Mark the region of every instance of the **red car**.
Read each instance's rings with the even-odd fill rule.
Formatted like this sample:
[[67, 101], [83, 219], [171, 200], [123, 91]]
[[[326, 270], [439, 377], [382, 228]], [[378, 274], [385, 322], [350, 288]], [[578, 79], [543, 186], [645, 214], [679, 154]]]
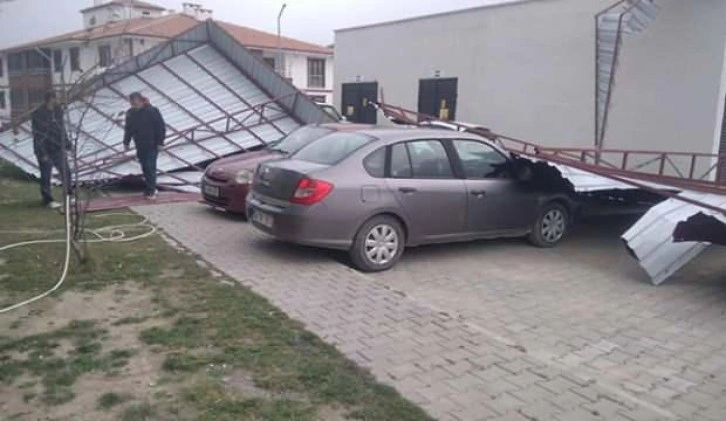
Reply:
[[295, 152], [312, 141], [337, 131], [359, 130], [368, 127], [367, 125], [340, 123], [313, 125], [304, 126], [292, 132], [282, 139], [276, 142], [268, 144], [266, 148], [258, 151], [249, 152], [220, 159], [209, 165], [204, 174], [201, 188], [204, 202], [212, 207], [234, 213], [245, 214], [246, 198], [249, 191], [253, 173], [258, 164], [266, 160], [283, 157]]

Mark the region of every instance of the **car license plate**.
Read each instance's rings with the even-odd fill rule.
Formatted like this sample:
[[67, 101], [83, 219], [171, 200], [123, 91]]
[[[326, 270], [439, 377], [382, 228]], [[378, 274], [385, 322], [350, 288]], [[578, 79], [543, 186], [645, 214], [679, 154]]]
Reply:
[[253, 213], [252, 217], [253, 221], [263, 226], [268, 228], [272, 228], [273, 227], [274, 219], [271, 215], [261, 212], [258, 211]]
[[204, 194], [214, 197], [219, 197], [220, 193], [219, 187], [204, 185], [203, 190]]

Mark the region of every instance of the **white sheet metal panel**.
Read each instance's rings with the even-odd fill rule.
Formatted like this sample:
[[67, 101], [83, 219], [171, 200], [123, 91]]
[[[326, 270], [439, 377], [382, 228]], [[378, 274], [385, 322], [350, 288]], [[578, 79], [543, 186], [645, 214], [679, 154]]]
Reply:
[[[251, 80], [210, 45], [206, 44], [140, 71], [114, 81], [111, 85], [100, 89], [88, 100], [93, 106], [78, 102], [69, 105], [69, 130], [75, 133], [74, 124], [81, 123], [76, 143], [79, 159], [79, 181], [88, 182], [140, 174], [140, 168], [134, 157], [134, 152], [125, 152], [122, 145], [124, 116], [128, 105], [126, 96], [137, 90], [147, 97], [153, 105], [159, 108], [167, 124], [167, 136], [171, 141], [159, 156], [158, 165], [159, 172], [167, 172], [187, 167], [277, 140], [299, 126], [295, 119], [277, 104]], [[30, 174], [38, 176], [33, 149], [29, 121], [21, 124], [16, 134], [9, 130], [0, 134], [0, 158], [13, 163]], [[256, 107], [266, 119], [262, 119], [251, 107]], [[175, 140], [181, 132], [187, 136]], [[234, 114], [230, 120], [225, 113]]]
[[[568, 166], [556, 164], [549, 164], [555, 167], [560, 171], [564, 178], [568, 179], [573, 185], [576, 192], [581, 193], [610, 190], [636, 190], [639, 188], [629, 184], [591, 173]], [[674, 191], [679, 190], [672, 187], [636, 180], [639, 184], [651, 187], [657, 189]]]
[[[673, 242], [673, 233], [677, 224], [700, 212], [715, 217], [726, 224], [726, 216], [676, 199], [669, 199], [654, 207], [649, 211], [632, 227], [621, 237], [639, 261], [644, 270], [648, 273], [654, 285], [659, 285], [671, 276], [678, 270], [696, 257], [707, 248], [710, 244], [690, 242], [677, 243]], [[726, 209], [726, 196], [687, 191], [680, 195], [715, 206]]]
[[203, 172], [199, 171], [183, 171], [170, 174], [165, 174], [159, 175], [157, 181], [159, 185], [174, 190], [192, 193], [199, 193]]

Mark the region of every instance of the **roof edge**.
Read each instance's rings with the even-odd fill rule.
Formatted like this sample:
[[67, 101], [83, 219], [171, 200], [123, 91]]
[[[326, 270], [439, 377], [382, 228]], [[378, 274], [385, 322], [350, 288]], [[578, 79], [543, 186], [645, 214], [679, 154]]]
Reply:
[[491, 9], [514, 6], [517, 6], [541, 0], [509, 0], [503, 2], [472, 7], [442, 12], [428, 14], [400, 19], [393, 20], [362, 25], [342, 28], [334, 30], [334, 33], [350, 31], [397, 24], [420, 20], [421, 20], [459, 14], [486, 9]]
[[[330, 49], [329, 51], [325, 52], [313, 50], [301, 49], [293, 49], [284, 47], [280, 50], [288, 52], [302, 52], [311, 54], [326, 55], [334, 56], [334, 50]], [[278, 50], [277, 48], [272, 48], [272, 47], [250, 44], [243, 44], [248, 48], [259, 50], [262, 50], [274, 52]]]

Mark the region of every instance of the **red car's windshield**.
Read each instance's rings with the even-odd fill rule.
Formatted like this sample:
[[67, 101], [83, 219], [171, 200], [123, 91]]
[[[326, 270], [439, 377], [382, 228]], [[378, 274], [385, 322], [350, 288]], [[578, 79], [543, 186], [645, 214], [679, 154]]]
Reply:
[[318, 126], [303, 126], [292, 132], [278, 142], [275, 143], [270, 146], [270, 150], [288, 154], [294, 153], [311, 142], [333, 132], [333, 130], [331, 129]]

